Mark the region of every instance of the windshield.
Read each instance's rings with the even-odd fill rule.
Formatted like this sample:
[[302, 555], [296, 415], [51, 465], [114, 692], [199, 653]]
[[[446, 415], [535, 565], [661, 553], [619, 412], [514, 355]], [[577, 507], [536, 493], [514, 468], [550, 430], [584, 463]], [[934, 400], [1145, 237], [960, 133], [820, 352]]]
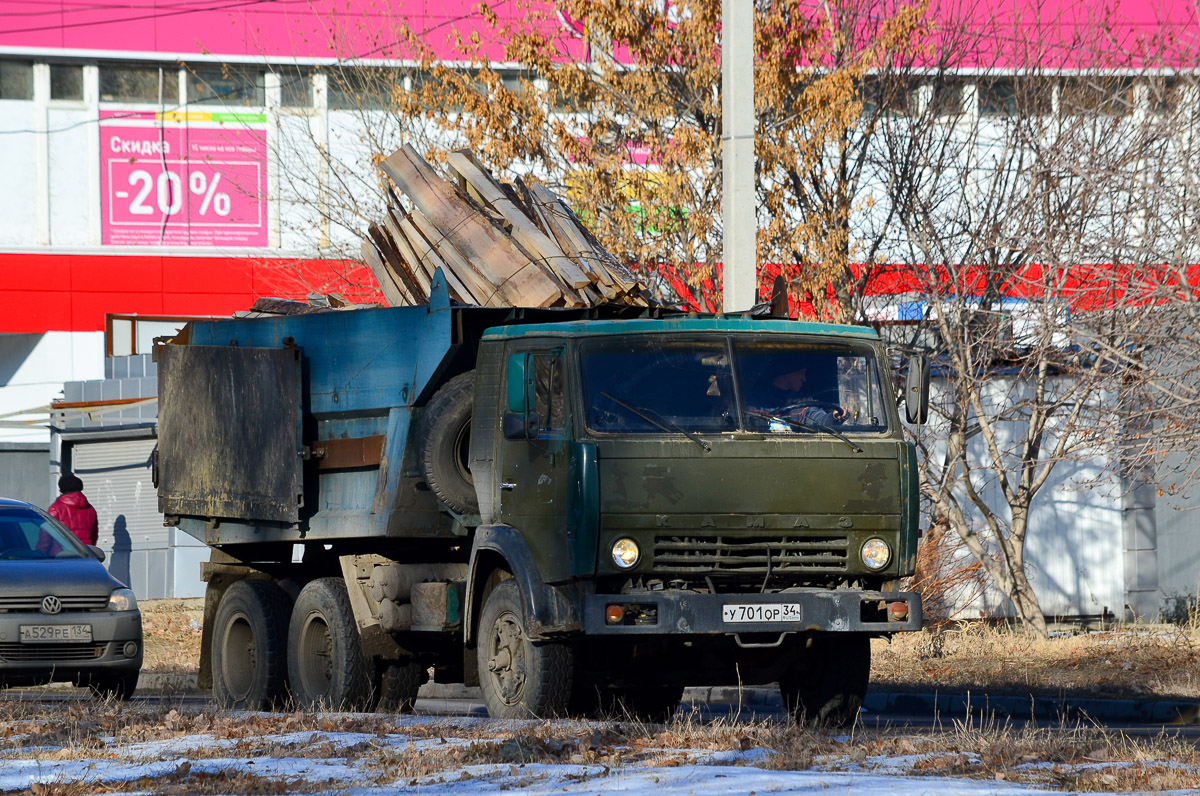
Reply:
[[602, 433], [684, 433], [711, 434], [740, 431], [788, 434], [883, 431], [888, 427], [874, 351], [865, 345], [804, 343], [793, 339], [742, 340], [719, 337], [689, 339], [661, 336], [599, 338], [581, 343], [580, 356], [588, 429]]
[[75, 536], [52, 519], [32, 509], [18, 508], [0, 509], [0, 560], [78, 559], [89, 556], [86, 549]]

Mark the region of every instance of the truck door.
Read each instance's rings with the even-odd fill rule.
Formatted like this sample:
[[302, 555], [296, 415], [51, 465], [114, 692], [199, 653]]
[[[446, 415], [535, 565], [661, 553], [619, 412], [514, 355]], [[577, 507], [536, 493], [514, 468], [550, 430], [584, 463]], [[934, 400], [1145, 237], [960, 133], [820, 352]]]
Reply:
[[507, 401], [499, 460], [501, 521], [521, 531], [546, 581], [565, 579], [570, 571], [566, 530], [569, 489], [569, 454], [568, 447], [570, 418], [566, 400], [566, 382], [565, 351], [563, 347], [534, 347], [518, 343], [509, 348], [503, 395]]

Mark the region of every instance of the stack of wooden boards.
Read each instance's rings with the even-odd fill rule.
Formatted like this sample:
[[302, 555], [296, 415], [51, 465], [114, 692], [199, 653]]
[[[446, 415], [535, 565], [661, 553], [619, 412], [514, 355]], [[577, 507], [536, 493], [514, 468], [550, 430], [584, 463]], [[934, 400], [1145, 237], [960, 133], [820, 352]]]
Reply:
[[613, 304], [647, 305], [656, 303], [645, 286], [595, 240], [567, 205], [545, 187], [516, 180], [511, 185], [498, 182], [467, 150], [450, 153], [446, 160], [456, 182], [446, 180], [408, 144], [381, 162], [380, 169], [397, 191], [388, 190], [389, 205], [383, 222], [369, 226], [369, 240], [362, 245], [362, 257], [374, 274], [388, 303], [394, 306], [426, 304], [434, 272], [441, 267], [452, 299], [477, 306], [574, 307]]

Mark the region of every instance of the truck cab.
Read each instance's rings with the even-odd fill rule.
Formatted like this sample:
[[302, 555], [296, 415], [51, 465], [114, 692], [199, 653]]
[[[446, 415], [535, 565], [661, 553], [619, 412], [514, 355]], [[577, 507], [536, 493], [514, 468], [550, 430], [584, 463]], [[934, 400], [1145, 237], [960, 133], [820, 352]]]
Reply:
[[536, 576], [556, 597], [543, 599], [523, 631], [544, 639], [572, 638], [576, 688], [635, 699], [638, 704], [676, 701], [684, 685], [741, 682], [781, 682], [793, 704], [805, 699], [798, 682], [812, 682], [816, 660], [836, 661], [828, 677], [852, 673], [853, 683], [835, 684], [845, 706], [831, 706], [824, 694], [808, 698], [801, 710], [844, 714], [865, 693], [869, 637], [920, 627], [920, 600], [897, 587], [914, 566], [917, 513], [914, 448], [905, 442], [878, 337], [870, 329], [741, 318], [677, 318], [505, 326], [484, 333], [478, 356], [470, 453], [481, 513], [477, 547], [527, 545]]

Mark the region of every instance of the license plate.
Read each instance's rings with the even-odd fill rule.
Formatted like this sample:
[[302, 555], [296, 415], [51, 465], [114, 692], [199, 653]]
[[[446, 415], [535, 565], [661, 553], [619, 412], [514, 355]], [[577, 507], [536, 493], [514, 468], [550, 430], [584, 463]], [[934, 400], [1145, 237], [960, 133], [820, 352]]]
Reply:
[[799, 604], [728, 604], [722, 606], [723, 622], [728, 623], [799, 622], [801, 613]]
[[87, 624], [77, 624], [73, 625], [23, 625], [19, 627], [20, 643], [65, 643], [88, 642], [92, 641], [92, 626]]

